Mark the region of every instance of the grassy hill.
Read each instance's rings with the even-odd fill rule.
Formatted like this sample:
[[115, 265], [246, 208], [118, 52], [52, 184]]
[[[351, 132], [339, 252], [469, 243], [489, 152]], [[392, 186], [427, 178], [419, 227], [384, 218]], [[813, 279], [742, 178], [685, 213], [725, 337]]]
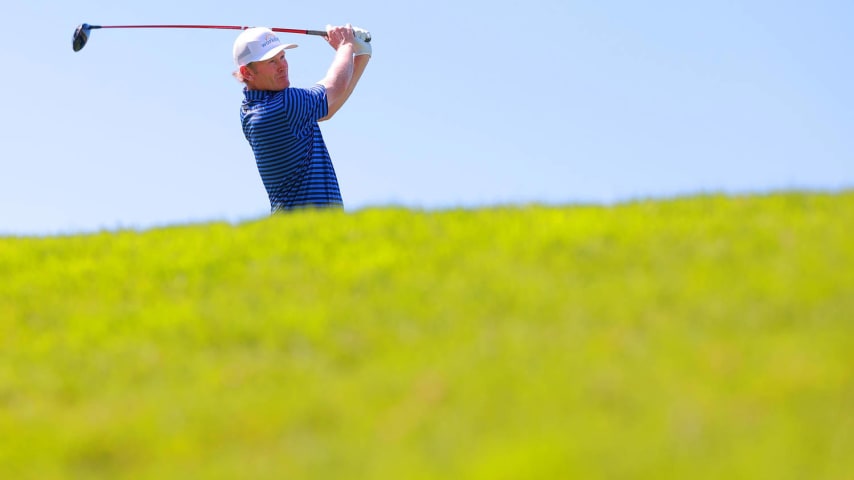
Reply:
[[303, 212], [238, 225], [214, 224], [48, 238], [0, 238], [0, 478], [336, 478], [442, 479], [677, 478], [852, 478], [854, 459], [854, 191], [831, 194], [787, 193], [740, 197], [712, 195], [611, 206], [511, 207], [427, 212], [385, 208], [355, 212]]

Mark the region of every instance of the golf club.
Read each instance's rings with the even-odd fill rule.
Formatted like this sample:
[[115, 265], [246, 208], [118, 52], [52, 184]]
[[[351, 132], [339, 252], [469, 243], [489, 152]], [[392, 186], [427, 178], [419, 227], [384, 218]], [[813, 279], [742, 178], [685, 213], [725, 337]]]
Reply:
[[[91, 25], [84, 23], [75, 28], [72, 45], [75, 52], [80, 51], [86, 44], [89, 38], [91, 30], [98, 29], [150, 29], [154, 28], [185, 29], [216, 29], [239, 30], [245, 30], [253, 27], [243, 26], [203, 25], [103, 25]], [[288, 33], [322, 36], [326, 37], [326, 32], [318, 30], [290, 29], [288, 28], [271, 28], [273, 32]], [[371, 41], [371, 36], [369, 32], [363, 31], [366, 43]]]

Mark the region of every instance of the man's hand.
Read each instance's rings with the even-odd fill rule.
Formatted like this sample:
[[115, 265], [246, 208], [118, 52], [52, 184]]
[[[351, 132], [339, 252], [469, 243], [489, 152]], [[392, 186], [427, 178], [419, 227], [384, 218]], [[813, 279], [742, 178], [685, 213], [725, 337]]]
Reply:
[[354, 35], [354, 56], [366, 55], [371, 56], [372, 54], [372, 49], [371, 44], [366, 40], [371, 37], [368, 31], [357, 27], [353, 27]]
[[345, 45], [351, 45], [355, 49], [354, 41], [355, 39], [353, 28], [348, 24], [343, 26], [335, 26], [327, 25], [326, 29], [327, 33], [326, 37], [327, 41], [336, 51], [341, 47]]

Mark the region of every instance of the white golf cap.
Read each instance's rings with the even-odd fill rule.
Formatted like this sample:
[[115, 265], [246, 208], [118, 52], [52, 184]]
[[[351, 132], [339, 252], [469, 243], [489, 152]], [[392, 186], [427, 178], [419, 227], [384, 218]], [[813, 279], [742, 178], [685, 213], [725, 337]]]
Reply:
[[233, 56], [235, 64], [239, 67], [253, 62], [269, 60], [282, 51], [286, 49], [296, 48], [299, 45], [293, 44], [282, 44], [273, 31], [268, 28], [260, 27], [254, 27], [246, 30], [241, 33], [234, 42], [233, 51]]

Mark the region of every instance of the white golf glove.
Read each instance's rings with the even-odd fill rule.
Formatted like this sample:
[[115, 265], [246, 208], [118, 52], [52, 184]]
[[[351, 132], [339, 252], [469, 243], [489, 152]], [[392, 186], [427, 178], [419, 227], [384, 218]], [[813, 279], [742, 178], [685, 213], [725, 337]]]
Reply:
[[372, 49], [371, 44], [366, 40], [370, 38], [370, 34], [367, 30], [357, 27], [353, 27], [355, 40], [353, 44], [354, 48], [354, 56], [366, 55], [371, 56], [372, 54]]

